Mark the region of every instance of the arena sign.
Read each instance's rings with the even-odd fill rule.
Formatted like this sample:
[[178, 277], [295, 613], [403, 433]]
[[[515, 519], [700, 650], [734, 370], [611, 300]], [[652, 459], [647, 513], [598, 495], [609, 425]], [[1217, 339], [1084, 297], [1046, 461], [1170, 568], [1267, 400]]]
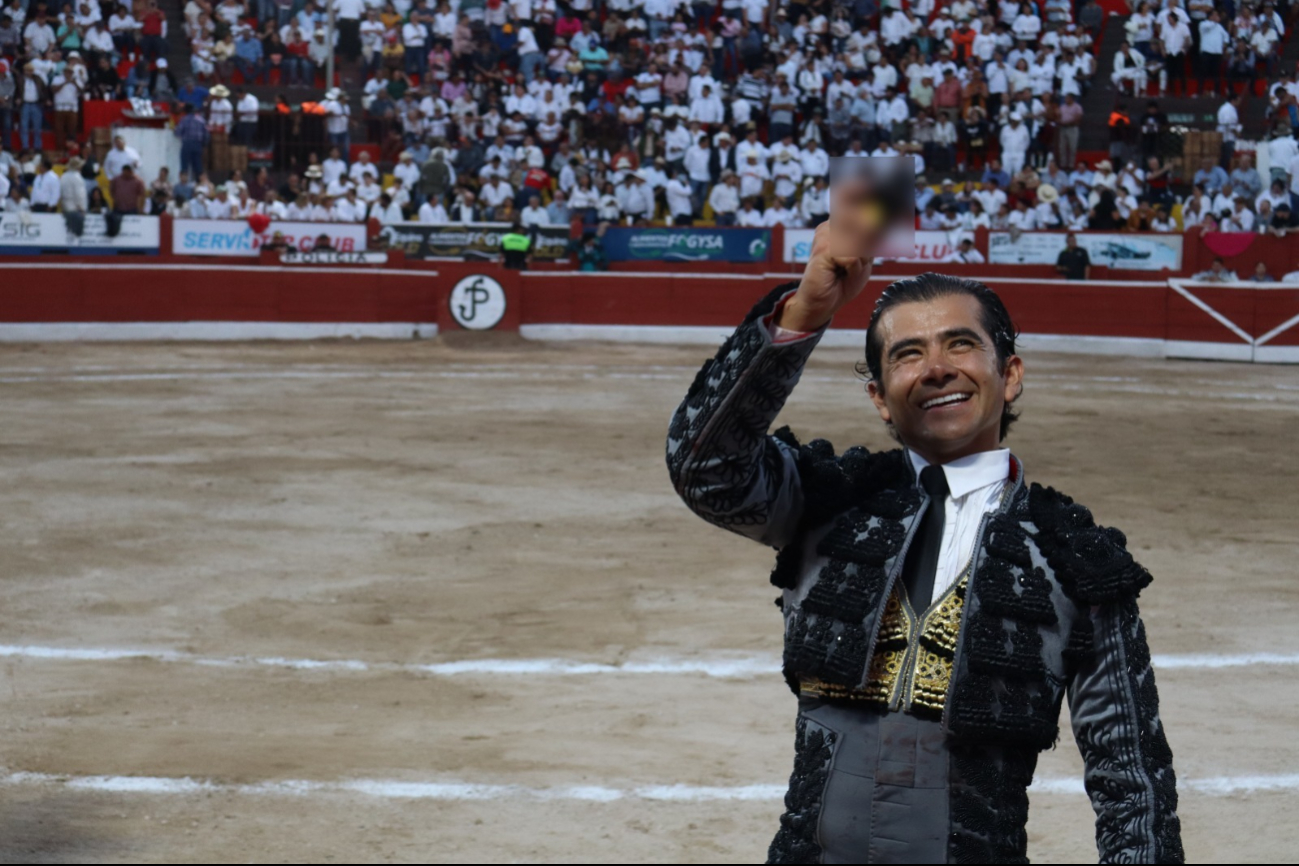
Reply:
[[290, 248], [305, 252], [313, 248], [318, 237], [323, 234], [329, 237], [332, 249], [342, 252], [365, 250], [367, 230], [365, 224], [273, 221], [265, 232], [255, 233], [245, 220], [208, 220], [176, 219], [173, 224], [173, 254], [236, 257], [254, 256], [279, 231]]
[[282, 253], [279, 260], [285, 264], [303, 265], [334, 264], [385, 264], [388, 259], [388, 253], [379, 251], [365, 251], [343, 252], [328, 250], [314, 250], [306, 252], [295, 250], [289, 250]]
[[[476, 261], [490, 261], [499, 256], [501, 237], [510, 231], [511, 223], [426, 224], [422, 223], [397, 223], [384, 225], [380, 232], [380, 238], [387, 248], [402, 250], [409, 259], [444, 259], [448, 258]], [[529, 229], [533, 237], [532, 255], [535, 259], [553, 261], [566, 257], [570, 234], [568, 226], [548, 226]]]
[[83, 233], [79, 238], [68, 231], [62, 214], [0, 212], [0, 253], [19, 253], [51, 249], [75, 251], [81, 253], [126, 251], [158, 253], [160, 244], [159, 218], [154, 216], [125, 215], [121, 218], [120, 229], [115, 237], [108, 237], [106, 216], [99, 214], [86, 214]]
[[[968, 236], [969, 232], [951, 231], [916, 230], [914, 234], [915, 240], [915, 254], [908, 257], [898, 257], [890, 260], [898, 261], [940, 263], [954, 251], [961, 235]], [[786, 229], [784, 233], [784, 243], [783, 260], [792, 263], [806, 263], [809, 259], [814, 233], [813, 229]]]
[[715, 261], [745, 263], [760, 263], [766, 261], [771, 244], [771, 231], [766, 229], [727, 228], [609, 228], [602, 239], [606, 255], [610, 261], [664, 260], [669, 261]]
[[504, 316], [507, 303], [506, 294], [500, 283], [491, 277], [483, 275], [472, 275], [459, 280], [450, 292], [448, 300], [453, 318], [461, 327], [471, 330], [487, 330], [496, 326]]
[[[1078, 245], [1087, 250], [1092, 264], [1121, 269], [1149, 271], [1171, 270], [1178, 271], [1182, 268], [1183, 236], [1175, 234], [1076, 232]], [[989, 263], [994, 264], [1016, 264], [1055, 265], [1061, 251], [1065, 248], [1067, 232], [1034, 232], [1015, 235], [1009, 232], [992, 232], [989, 236]]]

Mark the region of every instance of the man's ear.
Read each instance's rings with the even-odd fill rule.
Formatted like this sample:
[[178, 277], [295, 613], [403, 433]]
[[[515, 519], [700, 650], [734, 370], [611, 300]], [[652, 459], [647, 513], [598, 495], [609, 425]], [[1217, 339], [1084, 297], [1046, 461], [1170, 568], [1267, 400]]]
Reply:
[[891, 414], [885, 402], [883, 389], [877, 381], [873, 379], [867, 383], [867, 392], [881, 417], [886, 424], [891, 424]]
[[1023, 388], [1023, 379], [1024, 371], [1022, 359], [1016, 355], [1011, 355], [1006, 361], [1003, 374], [1005, 381], [1004, 399], [1007, 405], [1012, 403], [1021, 395]]

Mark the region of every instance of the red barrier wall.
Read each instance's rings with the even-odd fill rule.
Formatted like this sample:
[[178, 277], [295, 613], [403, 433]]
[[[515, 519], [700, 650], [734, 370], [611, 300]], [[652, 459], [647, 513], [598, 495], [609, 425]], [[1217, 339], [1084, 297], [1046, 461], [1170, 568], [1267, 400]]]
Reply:
[[[406, 262], [396, 255], [384, 266], [285, 266], [272, 263], [268, 253], [260, 265], [231, 265], [215, 260], [159, 256], [127, 263], [120, 256], [94, 260], [0, 261], [0, 323], [154, 323], [195, 322], [351, 323], [433, 323], [452, 328], [446, 297], [459, 278], [484, 273], [503, 283], [510, 301], [502, 327], [511, 329], [536, 325], [726, 327], [737, 323], [757, 299], [778, 284], [797, 278], [791, 274], [587, 273], [544, 271], [517, 274], [491, 264], [456, 262]], [[968, 269], [1001, 294], [1023, 334], [1116, 339], [1107, 350], [1155, 353], [1161, 341], [1172, 355], [1299, 362], [1299, 287], [1264, 284], [1229, 286], [1180, 282], [1068, 282], [1024, 277], [1025, 268], [1004, 266]], [[835, 328], [864, 329], [875, 297], [897, 274], [874, 275], [864, 298], [840, 314]], [[1060, 348], [1098, 348], [1093, 343], [1057, 341]], [[894, 264], [889, 269], [918, 270]], [[162, 326], [156, 336], [170, 336]]]

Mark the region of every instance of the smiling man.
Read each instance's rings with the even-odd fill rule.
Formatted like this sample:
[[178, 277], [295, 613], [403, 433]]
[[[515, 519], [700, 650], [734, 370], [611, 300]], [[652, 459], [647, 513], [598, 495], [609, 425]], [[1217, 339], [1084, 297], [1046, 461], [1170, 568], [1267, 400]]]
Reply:
[[779, 549], [773, 576], [785, 622], [784, 676], [799, 699], [794, 768], [778, 831], [768, 853], [771, 862], [877, 863], [1026, 862], [1028, 795], [1038, 752], [1056, 744], [1061, 703], [1067, 698], [1096, 820], [1097, 844], [1101, 862], [1182, 862], [1173, 759], [1158, 714], [1158, 698], [1136, 597], [1152, 578], [1126, 551], [1122, 533], [1096, 525], [1086, 509], [1052, 489], [1026, 483], [1023, 464], [1001, 446], [1022, 388], [1025, 367], [1015, 352], [1016, 329], [998, 296], [979, 282], [934, 274], [899, 280], [887, 288], [872, 313], [866, 344], [869, 398], [903, 449], [876, 453], [853, 447], [838, 457], [823, 439], [801, 446], [787, 429], [766, 435], [834, 314], [863, 292], [872, 258], [833, 258], [829, 224], [820, 226], [801, 283], [780, 287], [760, 302], [698, 375], [670, 425], [666, 462], [684, 503], [705, 520]]

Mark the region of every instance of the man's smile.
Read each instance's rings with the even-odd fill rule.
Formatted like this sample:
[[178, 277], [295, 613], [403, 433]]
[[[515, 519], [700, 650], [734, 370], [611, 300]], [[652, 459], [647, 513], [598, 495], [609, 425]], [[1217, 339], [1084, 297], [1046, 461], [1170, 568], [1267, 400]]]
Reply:
[[957, 392], [954, 393], [936, 396], [925, 401], [920, 404], [921, 408], [927, 410], [965, 402], [973, 396], [971, 392]]

